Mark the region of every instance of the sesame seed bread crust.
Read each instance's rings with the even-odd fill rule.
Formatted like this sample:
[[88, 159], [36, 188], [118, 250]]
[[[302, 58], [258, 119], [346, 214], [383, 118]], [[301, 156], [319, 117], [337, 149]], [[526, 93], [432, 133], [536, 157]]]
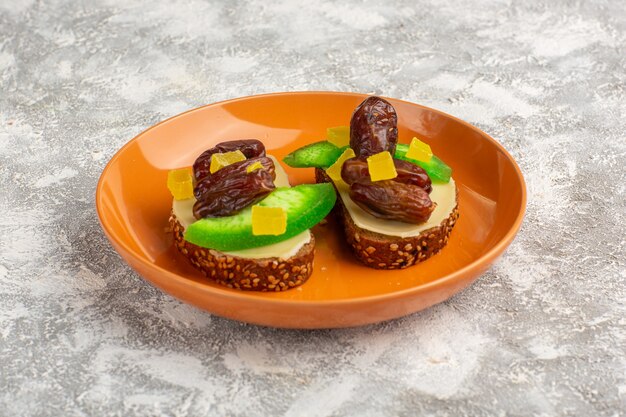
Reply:
[[172, 212], [169, 221], [174, 239], [174, 243], [179, 252], [189, 259], [192, 265], [198, 269], [208, 278], [217, 283], [230, 288], [245, 290], [266, 292], [271, 291], [284, 291], [301, 285], [310, 277], [313, 267], [315, 240], [311, 233], [311, 240], [300, 249], [296, 255], [286, 260], [275, 258], [267, 258], [255, 259], [232, 256], [219, 251], [200, 247], [184, 240], [184, 229]]
[[[342, 225], [346, 239], [352, 250], [355, 257], [366, 266], [377, 269], [403, 269], [423, 261], [438, 253], [447, 243], [451, 232], [459, 216], [458, 203], [447, 218], [442, 221], [440, 225], [427, 230], [416, 236], [404, 238], [382, 234], [363, 229], [356, 225], [339, 197], [333, 211], [335, 216]], [[316, 168], [315, 172], [316, 182], [333, 182], [322, 169]]]

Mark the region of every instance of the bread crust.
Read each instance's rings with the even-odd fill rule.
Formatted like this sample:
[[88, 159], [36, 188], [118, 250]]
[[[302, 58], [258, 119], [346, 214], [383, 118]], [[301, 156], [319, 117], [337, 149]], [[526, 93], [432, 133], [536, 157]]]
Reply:
[[206, 277], [219, 284], [234, 289], [265, 292], [270, 291], [282, 291], [297, 287], [307, 281], [312, 272], [314, 255], [315, 239], [311, 233], [311, 240], [301, 248], [295, 256], [285, 260], [278, 258], [262, 258], [258, 259], [244, 258], [225, 254], [217, 250], [200, 247], [184, 240], [184, 228], [172, 212], [169, 221], [174, 239], [174, 243], [179, 252], [187, 258], [193, 266], [200, 270]]
[[[426, 230], [416, 236], [404, 238], [382, 234], [363, 229], [356, 225], [342, 201], [339, 195], [333, 213], [342, 226], [345, 238], [357, 260], [369, 267], [376, 269], [383, 269], [390, 270], [407, 268], [425, 260], [439, 252], [447, 243], [451, 232], [459, 216], [458, 203], [448, 217], [442, 221], [440, 225]], [[322, 169], [316, 167], [315, 172], [316, 182], [333, 182]]]

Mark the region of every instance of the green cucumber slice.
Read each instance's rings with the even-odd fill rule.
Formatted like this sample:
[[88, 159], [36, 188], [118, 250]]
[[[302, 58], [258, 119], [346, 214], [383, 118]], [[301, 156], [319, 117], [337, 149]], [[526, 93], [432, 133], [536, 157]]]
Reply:
[[197, 221], [188, 227], [184, 237], [188, 242], [202, 247], [225, 251], [239, 250], [263, 246], [279, 242], [290, 238], [319, 223], [332, 209], [336, 200], [335, 188], [330, 184], [324, 183], [322, 184], [303, 184], [293, 187], [278, 188], [258, 204], [259, 206], [282, 207], [287, 211], [287, 228], [285, 233], [279, 236], [269, 235], [256, 236], [252, 234], [251, 206], [232, 216], [216, 218], [205, 218]]
[[409, 148], [409, 144], [397, 144], [394, 156], [395, 158], [407, 161], [415, 164], [423, 168], [430, 177], [432, 181], [437, 182], [448, 183], [450, 180], [452, 169], [440, 159], [434, 155], [432, 157], [429, 162], [425, 162], [412, 159], [406, 157]]
[[331, 166], [339, 157], [343, 152], [346, 147], [340, 148], [327, 141], [321, 141], [307, 145], [292, 152], [283, 158], [283, 160], [288, 166], [298, 168], [314, 167], [327, 168]]

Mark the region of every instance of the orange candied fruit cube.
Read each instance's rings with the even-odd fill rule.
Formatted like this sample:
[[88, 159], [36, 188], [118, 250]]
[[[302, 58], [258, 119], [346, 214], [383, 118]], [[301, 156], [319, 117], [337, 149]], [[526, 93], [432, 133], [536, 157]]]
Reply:
[[370, 177], [372, 182], [390, 179], [397, 177], [397, 172], [391, 155], [388, 151], [384, 151], [366, 158]]
[[286, 232], [287, 224], [287, 215], [285, 210], [280, 207], [269, 207], [254, 205], [252, 208], [252, 231], [253, 235], [281, 235]]
[[411, 141], [409, 148], [406, 154], [406, 157], [412, 159], [419, 161], [426, 162], [430, 162], [433, 155], [432, 151], [429, 145], [414, 137]]
[[340, 148], [347, 146], [349, 146], [350, 140], [350, 126], [337, 126], [339, 127], [327, 128], [327, 140], [334, 145]]
[[210, 170], [211, 174], [215, 173], [215, 172], [224, 167], [234, 163], [246, 160], [245, 155], [239, 150], [230, 152], [213, 154], [211, 158]]
[[343, 165], [345, 161], [356, 156], [354, 152], [351, 148], [347, 148], [342, 154], [333, 165], [330, 166], [326, 171], [327, 175], [336, 183], [343, 183], [341, 176], [341, 170]]
[[194, 197], [193, 190], [193, 182], [191, 168], [182, 168], [168, 171], [167, 186], [175, 200], [182, 200], [189, 199]]

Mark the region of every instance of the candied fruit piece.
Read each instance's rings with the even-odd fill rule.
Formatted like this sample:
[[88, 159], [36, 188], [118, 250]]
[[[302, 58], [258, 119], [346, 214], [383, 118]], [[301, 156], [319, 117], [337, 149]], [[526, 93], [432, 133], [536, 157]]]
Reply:
[[193, 186], [192, 173], [190, 168], [185, 168], [181, 169], [177, 169], [168, 171], [167, 186], [175, 200], [182, 200], [189, 199], [194, 197], [193, 190]]
[[427, 173], [433, 182], [448, 183], [450, 180], [452, 172], [451, 168], [435, 155], [427, 162], [407, 158], [406, 153], [408, 152], [409, 144], [398, 144], [396, 148], [395, 158], [405, 160], [423, 168]]
[[331, 143], [340, 148], [347, 146], [349, 146], [350, 142], [350, 126], [337, 126], [339, 127], [327, 128], [327, 140]]
[[343, 183], [341, 176], [341, 170], [344, 162], [348, 159], [355, 157], [355, 153], [351, 148], [347, 148], [339, 157], [335, 163], [329, 167], [326, 171], [327, 175], [336, 183]]
[[411, 141], [408, 152], [406, 153], [406, 157], [412, 159], [419, 161], [426, 162], [426, 163], [430, 161], [433, 155], [432, 151], [429, 145], [414, 137]]
[[287, 215], [285, 209], [281, 207], [268, 207], [256, 205], [252, 207], [251, 219], [252, 221], [252, 234], [256, 236], [261, 235], [281, 235], [286, 232], [287, 224]]
[[238, 162], [246, 160], [245, 156], [240, 150], [236, 150], [236, 151], [221, 153], [212, 154], [211, 159], [210, 170], [211, 174], [228, 165]]
[[259, 169], [263, 169], [263, 165], [259, 162], [257, 161], [247, 167], [246, 172], [249, 173]]
[[370, 178], [372, 182], [390, 179], [397, 177], [397, 173], [391, 154], [387, 151], [383, 151], [367, 158], [367, 161]]

